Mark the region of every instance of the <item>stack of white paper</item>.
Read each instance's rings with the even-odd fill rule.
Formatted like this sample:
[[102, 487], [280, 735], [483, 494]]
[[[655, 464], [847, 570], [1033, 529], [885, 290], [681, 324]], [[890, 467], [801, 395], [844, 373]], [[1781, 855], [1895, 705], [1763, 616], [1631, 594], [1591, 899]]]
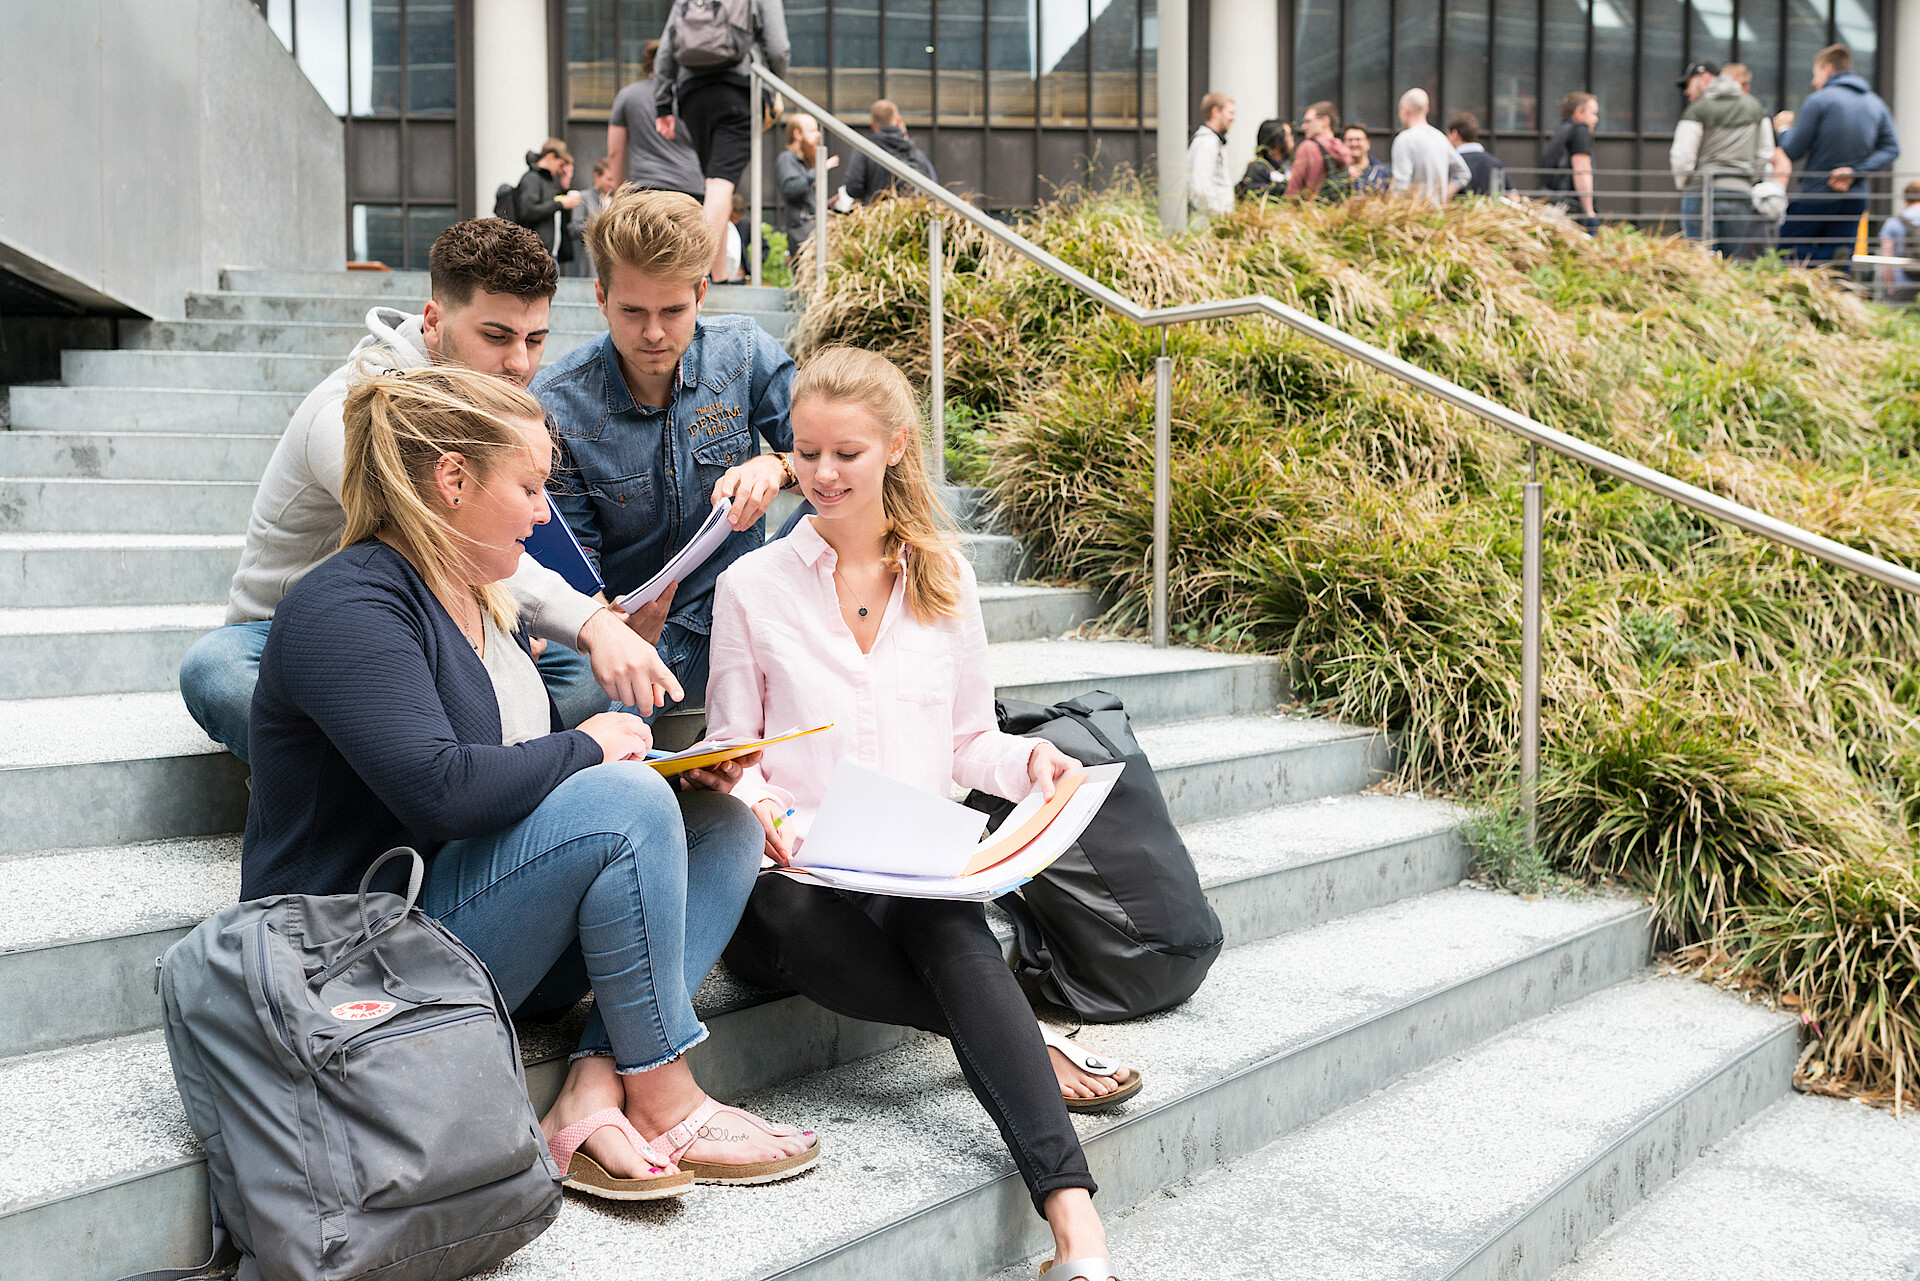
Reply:
[[657, 599], [670, 583], [678, 582], [712, 555], [733, 531], [727, 521], [731, 506], [730, 498], [723, 498], [710, 511], [707, 517], [690, 541], [671, 557], [659, 572], [636, 589], [620, 597], [616, 602], [621, 610], [631, 613]]
[[1017, 805], [995, 834], [982, 837], [987, 815], [844, 761], [837, 768], [809, 830], [796, 846], [790, 867], [779, 871], [804, 881], [890, 896], [984, 900], [994, 898], [1027, 882], [1067, 851], [1099, 810], [1123, 771], [1120, 764], [1086, 768], [1061, 778], [1051, 801], [1036, 792]]

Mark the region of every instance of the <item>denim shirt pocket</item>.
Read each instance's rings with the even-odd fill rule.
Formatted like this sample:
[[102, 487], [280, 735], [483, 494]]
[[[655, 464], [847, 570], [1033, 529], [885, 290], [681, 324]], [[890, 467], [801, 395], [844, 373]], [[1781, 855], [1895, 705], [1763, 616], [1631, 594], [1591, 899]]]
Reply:
[[652, 474], [648, 471], [621, 477], [585, 480], [585, 488], [596, 509], [603, 547], [621, 547], [636, 542], [655, 522]]

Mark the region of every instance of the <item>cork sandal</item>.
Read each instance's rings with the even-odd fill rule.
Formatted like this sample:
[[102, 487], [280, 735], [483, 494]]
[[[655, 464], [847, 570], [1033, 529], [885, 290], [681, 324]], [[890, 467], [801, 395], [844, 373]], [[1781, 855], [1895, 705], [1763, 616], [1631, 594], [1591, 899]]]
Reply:
[[[681, 1122], [651, 1142], [698, 1183], [724, 1185], [753, 1185], [777, 1182], [798, 1174], [814, 1165], [820, 1158], [820, 1141], [812, 1131], [803, 1131], [795, 1127], [771, 1122], [743, 1109], [721, 1104], [707, 1097]], [[812, 1140], [805, 1150], [793, 1156], [759, 1163], [722, 1163], [686, 1159], [685, 1154], [701, 1137], [709, 1121], [722, 1112], [732, 1113], [775, 1137], [807, 1137]]]
[[[620, 1201], [643, 1201], [683, 1195], [695, 1185], [693, 1175], [673, 1168], [671, 1163], [651, 1148], [618, 1108], [605, 1108], [556, 1133], [547, 1144], [557, 1167], [564, 1172], [562, 1186], [605, 1199]], [[650, 1167], [645, 1178], [625, 1179], [612, 1175], [579, 1148], [595, 1131], [610, 1126], [621, 1130]]]
[[[1047, 1046], [1058, 1051], [1085, 1074], [1113, 1078], [1122, 1068], [1092, 1053], [1056, 1029], [1044, 1023], [1039, 1023], [1043, 1039]], [[1143, 1079], [1138, 1069], [1127, 1069], [1130, 1073], [1129, 1079], [1112, 1092], [1091, 1098], [1063, 1097], [1064, 1104], [1071, 1112], [1088, 1112], [1104, 1110], [1134, 1097], [1142, 1089]]]

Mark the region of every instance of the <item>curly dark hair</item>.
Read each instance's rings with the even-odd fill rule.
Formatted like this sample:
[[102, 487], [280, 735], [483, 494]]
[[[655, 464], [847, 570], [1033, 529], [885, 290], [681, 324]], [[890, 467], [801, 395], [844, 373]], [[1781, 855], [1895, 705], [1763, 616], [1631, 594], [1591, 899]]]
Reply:
[[557, 266], [538, 234], [508, 220], [490, 217], [453, 222], [433, 243], [429, 255], [432, 295], [439, 303], [460, 306], [470, 302], [476, 290], [513, 296], [524, 301], [552, 298], [557, 290]]

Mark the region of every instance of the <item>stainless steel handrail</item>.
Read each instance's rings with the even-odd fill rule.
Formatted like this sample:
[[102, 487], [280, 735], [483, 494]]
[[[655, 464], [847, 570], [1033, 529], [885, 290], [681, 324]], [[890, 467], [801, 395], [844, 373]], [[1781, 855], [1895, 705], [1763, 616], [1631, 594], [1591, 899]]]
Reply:
[[[1162, 327], [1244, 315], [1266, 315], [1348, 356], [1528, 441], [1698, 512], [1919, 597], [1920, 574], [1724, 498], [1555, 429], [1412, 364], [1265, 294], [1162, 308], [1145, 308], [1048, 252], [874, 144], [757, 63], [752, 73], [820, 123], [821, 127], [936, 203], [1103, 305], [1144, 327]], [[1527, 497], [1524, 649], [1523, 658], [1523, 752], [1529, 789], [1537, 766], [1541, 508], [1537, 466], [1530, 466]], [[1171, 363], [1164, 355], [1156, 361], [1155, 497], [1151, 634], [1156, 647], [1168, 644], [1166, 561], [1170, 461], [1165, 454], [1170, 406]], [[830, 214], [823, 199], [816, 202], [815, 238], [819, 282], [826, 281], [826, 230]], [[762, 173], [756, 165], [751, 178], [755, 221], [762, 206]], [[824, 145], [815, 160], [819, 189], [824, 190], [826, 154]], [[931, 268], [937, 281], [940, 263]]]

